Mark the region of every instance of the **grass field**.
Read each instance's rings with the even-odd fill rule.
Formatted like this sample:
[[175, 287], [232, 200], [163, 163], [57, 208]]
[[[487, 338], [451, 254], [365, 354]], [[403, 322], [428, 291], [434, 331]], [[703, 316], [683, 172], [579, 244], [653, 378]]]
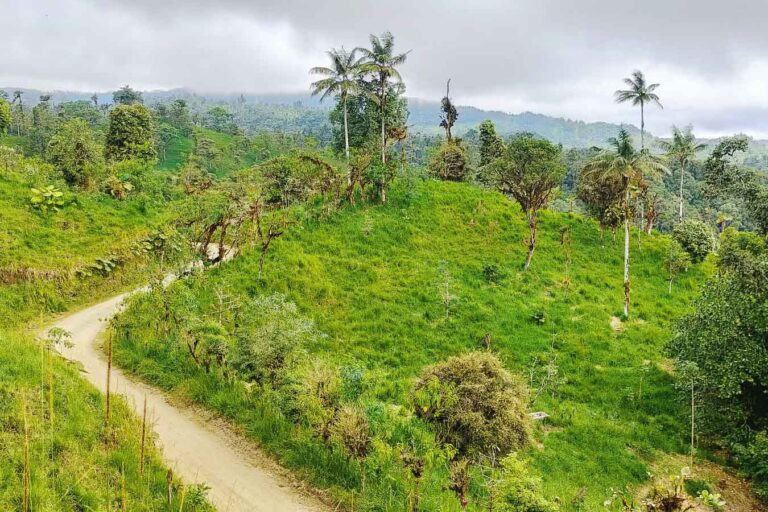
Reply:
[[[195, 281], [174, 285], [191, 289], [203, 315], [214, 316], [222, 293], [249, 296], [283, 293], [325, 334], [309, 348], [311, 355], [345, 368], [363, 368], [367, 388], [362, 399], [367, 411], [407, 405], [413, 380], [423, 366], [465, 351], [481, 349], [486, 335], [508, 368], [529, 380], [534, 391], [542, 388], [531, 408], [551, 415], [536, 433], [536, 443], [523, 454], [543, 480], [545, 493], [568, 509], [581, 493], [588, 510], [599, 508], [615, 488], [647, 482], [649, 465], [664, 453], [686, 450], [686, 409], [678, 402], [661, 348], [670, 336], [672, 324], [686, 309], [708, 271], [707, 263], [696, 266], [676, 280], [670, 295], [662, 265], [668, 241], [664, 235], [632, 234], [633, 310], [629, 321], [619, 322], [622, 303], [622, 246], [607, 233], [603, 244], [595, 223], [580, 216], [543, 212], [538, 247], [530, 271], [522, 272], [526, 227], [519, 209], [501, 196], [462, 184], [425, 182], [412, 189], [398, 189], [387, 206], [355, 206], [319, 223], [302, 224], [277, 241], [266, 262], [264, 282], [256, 280], [257, 254], [247, 254]], [[240, 388], [199, 370], [177, 345], [156, 339], [152, 305], [137, 302], [124, 318], [132, 333], [121, 337], [117, 356], [121, 365], [182, 396], [205, 404], [236, 420], [282, 460], [339, 497], [360, 487], [354, 463], [326, 453], [306, 432], [292, 427], [266, 398], [244, 394]], [[434, 467], [431, 502], [441, 510], [455, 507], [440, 481], [445, 469]], [[376, 510], [400, 510], [396, 506], [380, 507], [387, 487], [382, 488], [369, 487], [361, 500]], [[383, 419], [376, 435], [389, 442], [394, 438]], [[390, 495], [397, 490], [401, 482], [390, 484]]]

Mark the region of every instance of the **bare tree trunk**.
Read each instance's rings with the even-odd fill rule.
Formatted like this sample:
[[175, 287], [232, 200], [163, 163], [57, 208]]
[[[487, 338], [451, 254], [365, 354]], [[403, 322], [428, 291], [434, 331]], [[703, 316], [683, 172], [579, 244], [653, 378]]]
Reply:
[[386, 85], [385, 80], [382, 76], [381, 85], [380, 107], [381, 123], [381, 160], [382, 164], [386, 164], [386, 143], [385, 120], [385, 113]]
[[[630, 285], [629, 262], [630, 231], [629, 226], [629, 217], [625, 211], [624, 234], [624, 280], [623, 284], [624, 290], [624, 316], [629, 317], [630, 301]], [[629, 192], [627, 189], [626, 195], [628, 201]]]
[[692, 377], [691, 386], [691, 431], [690, 464], [691, 470], [693, 467], [694, 460], [695, 432], [695, 404], [694, 383]]
[[537, 220], [537, 216], [536, 212], [528, 212], [527, 215], [530, 233], [527, 258], [524, 266], [524, 270], [527, 270], [529, 268], [535, 249], [536, 240]]
[[350, 155], [349, 146], [348, 123], [347, 95], [345, 93], [343, 100], [344, 125], [345, 145], [345, 154], [347, 162], [349, 162]]
[[384, 108], [382, 104], [381, 117], [381, 161], [383, 165], [386, 163], [386, 140], [385, 129]]
[[683, 219], [683, 191], [684, 173], [685, 169], [681, 161], [681, 168], [680, 172], [681, 174], [680, 178], [679, 195], [679, 220], [682, 221]]
[[644, 143], [644, 104], [641, 100], [640, 104], [641, 108], [641, 150], [645, 150]]

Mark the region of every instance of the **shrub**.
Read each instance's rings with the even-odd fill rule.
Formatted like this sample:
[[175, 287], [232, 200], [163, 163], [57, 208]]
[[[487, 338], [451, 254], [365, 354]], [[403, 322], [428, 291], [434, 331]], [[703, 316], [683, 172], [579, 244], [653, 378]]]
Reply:
[[768, 500], [768, 432], [763, 431], [757, 434], [751, 442], [746, 445], [740, 445], [735, 447], [734, 451], [742, 470], [752, 478], [755, 491], [762, 499]]
[[502, 460], [502, 472], [496, 488], [494, 510], [501, 512], [554, 512], [557, 508], [544, 498], [541, 487], [541, 479], [532, 475], [526, 464], [515, 455], [511, 455]]
[[303, 346], [316, 337], [313, 323], [299, 314], [295, 305], [279, 293], [270, 296], [253, 299], [247, 306], [246, 311], [235, 333], [237, 340], [232, 358], [233, 366], [244, 379], [263, 385], [269, 383], [275, 387], [286, 369], [294, 365]]
[[82, 188], [89, 188], [100, 173], [103, 166], [101, 157], [102, 147], [96, 142], [93, 132], [83, 119], [74, 119], [61, 125], [48, 143], [47, 156], [58, 172], [60, 172], [68, 184]]
[[446, 361], [425, 368], [414, 388], [415, 414], [435, 426], [439, 443], [452, 445], [459, 456], [486, 454], [492, 452], [503, 455], [526, 444], [529, 439], [529, 425], [526, 409], [528, 392], [522, 381], [505, 370], [497, 356], [488, 352], [475, 352], [450, 358]]
[[457, 141], [449, 141], [442, 144], [432, 156], [429, 162], [428, 166], [430, 174], [436, 178], [448, 181], [466, 181], [470, 170], [464, 148]]
[[351, 406], [344, 406], [339, 410], [333, 423], [330, 428], [331, 435], [345, 450], [350, 456], [359, 460], [366, 457], [370, 447], [371, 439], [371, 435], [368, 421], [363, 412], [356, 408]]
[[700, 221], [693, 219], [686, 219], [675, 226], [672, 236], [683, 248], [691, 257], [693, 262], [700, 262], [713, 250], [713, 234], [708, 225]]

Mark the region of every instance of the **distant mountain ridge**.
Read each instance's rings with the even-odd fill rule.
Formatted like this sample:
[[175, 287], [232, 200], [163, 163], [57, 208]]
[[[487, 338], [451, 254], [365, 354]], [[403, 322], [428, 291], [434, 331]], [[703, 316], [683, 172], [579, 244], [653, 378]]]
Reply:
[[[515, 114], [458, 105], [459, 117], [453, 131], [460, 137], [487, 119], [493, 121], [498, 132], [504, 137], [521, 132], [530, 132], [567, 147], [605, 147], [608, 138], [615, 136], [619, 129], [623, 127], [639, 142], [640, 129], [631, 124], [621, 125], [605, 122], [587, 122], [529, 112]], [[179, 89], [142, 91], [145, 102], [149, 104], [180, 98], [194, 99], [204, 104], [232, 103], [241, 102], [278, 106], [284, 105], [292, 108], [318, 112], [330, 110], [332, 101], [320, 102], [318, 97], [303, 93], [269, 93], [261, 94], [229, 92], [225, 93], [198, 93], [188, 88]], [[408, 97], [409, 117], [408, 123], [411, 131], [431, 135], [443, 134], [440, 124], [440, 102]], [[34, 89], [0, 87], [10, 95], [16, 90], [23, 90], [25, 105], [32, 106], [37, 103], [41, 94], [49, 94], [54, 103], [83, 100], [90, 101], [94, 92], [71, 91], [45, 91]], [[753, 140], [752, 146], [762, 154], [768, 154], [768, 141]], [[112, 103], [112, 91], [96, 92], [101, 104]], [[659, 139], [647, 132], [648, 145], [653, 147]], [[700, 139], [712, 147], [719, 139]], [[762, 160], [768, 163], [768, 155]]]

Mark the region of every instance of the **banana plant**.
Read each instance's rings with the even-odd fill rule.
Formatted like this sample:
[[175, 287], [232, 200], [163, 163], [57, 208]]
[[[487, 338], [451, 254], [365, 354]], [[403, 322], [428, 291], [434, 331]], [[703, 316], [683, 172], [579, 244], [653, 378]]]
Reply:
[[30, 198], [30, 202], [33, 207], [45, 213], [49, 211], [58, 212], [64, 204], [63, 192], [53, 185], [49, 185], [41, 188], [31, 188], [32, 195]]

